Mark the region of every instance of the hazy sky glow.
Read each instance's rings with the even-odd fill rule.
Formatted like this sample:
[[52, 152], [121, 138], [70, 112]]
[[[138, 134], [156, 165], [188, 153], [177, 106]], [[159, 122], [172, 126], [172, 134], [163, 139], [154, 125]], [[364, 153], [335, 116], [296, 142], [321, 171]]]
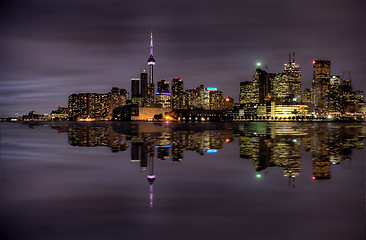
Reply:
[[30, 110], [35, 110], [39, 113], [49, 113], [58, 106], [67, 106], [67, 98], [71, 93], [84, 92], [106, 93], [113, 87], [125, 88], [130, 92], [130, 78], [138, 77], [141, 69], [146, 67], [149, 51], [149, 37], [151, 28], [154, 34], [154, 55], [156, 62], [155, 80], [166, 79], [171, 82], [173, 77], [183, 77], [185, 89], [196, 87], [200, 84], [217, 88], [238, 101], [240, 81], [251, 80], [258, 60], [267, 65], [269, 72], [280, 72], [288, 59], [288, 52], [296, 50], [296, 61], [302, 68], [302, 88], [310, 87], [312, 76], [312, 60], [317, 59], [331, 60], [331, 73], [341, 75], [344, 69], [351, 71], [354, 88], [362, 90], [366, 89], [364, 78], [366, 34], [364, 30], [366, 1], [358, 0], [308, 0], [290, 1], [286, 0], [240, 1], [235, 0], [219, 1], [179, 1], [157, 0], [153, 1], [81, 0], [64, 0], [54, 1], [42, 0], [22, 1], [14, 0], [1, 3], [0, 24], [2, 30], [1, 87], [0, 85], [1, 116], [23, 115]]

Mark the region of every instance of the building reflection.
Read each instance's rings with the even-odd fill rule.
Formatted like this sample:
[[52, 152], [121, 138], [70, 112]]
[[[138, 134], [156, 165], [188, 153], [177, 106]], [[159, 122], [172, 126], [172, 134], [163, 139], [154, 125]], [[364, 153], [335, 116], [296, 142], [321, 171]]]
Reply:
[[103, 123], [53, 123], [51, 127], [61, 132], [68, 132], [68, 143], [73, 146], [86, 147], [107, 146], [114, 152], [131, 150], [131, 161], [139, 162], [141, 170], [148, 170], [148, 176], [154, 176], [152, 167], [154, 158], [164, 161], [169, 160], [176, 162], [183, 162], [184, 152], [189, 151], [203, 155], [216, 152], [223, 148], [225, 144], [231, 143], [238, 140], [240, 148], [240, 157], [252, 161], [257, 177], [261, 177], [269, 168], [281, 168], [284, 176], [289, 179], [289, 185], [294, 187], [295, 179], [302, 172], [301, 158], [305, 151], [311, 153], [312, 165], [312, 179], [317, 180], [331, 179], [331, 165], [350, 164], [353, 149], [362, 149], [366, 131], [366, 126], [358, 123], [308, 123], [266, 122], [226, 123], [198, 124], [186, 123], [161, 123], [157, 124], [144, 122], [124, 123], [101, 122]]

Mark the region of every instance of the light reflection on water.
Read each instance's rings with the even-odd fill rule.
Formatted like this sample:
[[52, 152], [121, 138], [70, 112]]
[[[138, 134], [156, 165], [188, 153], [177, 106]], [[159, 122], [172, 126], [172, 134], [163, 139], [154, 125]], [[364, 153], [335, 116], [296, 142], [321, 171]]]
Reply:
[[17, 239], [173, 239], [351, 239], [363, 239], [364, 189], [364, 139], [366, 135], [366, 125], [357, 123], [231, 123], [57, 123], [34, 125], [2, 124], [1, 212], [3, 225], [2, 234]]

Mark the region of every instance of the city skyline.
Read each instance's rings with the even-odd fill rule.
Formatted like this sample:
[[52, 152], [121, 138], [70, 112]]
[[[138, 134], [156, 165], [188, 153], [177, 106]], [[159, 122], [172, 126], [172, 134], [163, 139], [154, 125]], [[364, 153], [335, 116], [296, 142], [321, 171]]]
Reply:
[[[302, 68], [302, 90], [311, 87], [312, 77], [312, 61], [318, 59], [328, 60], [332, 62], [331, 75], [342, 75], [344, 70], [351, 72], [354, 89], [366, 90], [362, 72], [365, 61], [362, 56], [365, 33], [360, 30], [365, 19], [363, 12], [365, 1], [350, 1], [346, 3], [338, 1], [325, 1], [320, 3], [313, 1], [303, 1], [295, 3], [279, 3], [265, 2], [252, 4], [232, 2], [194, 3], [189, 1], [172, 5], [159, 1], [150, 6], [148, 2], [124, 3], [112, 8], [108, 4], [89, 1], [87, 5], [82, 2], [71, 3], [64, 1], [52, 4], [39, 2], [23, 3], [15, 1], [4, 5], [1, 24], [5, 33], [3, 38], [5, 57], [2, 63], [1, 106], [1, 116], [23, 115], [33, 109], [40, 113], [49, 113], [58, 106], [67, 105], [67, 98], [71, 93], [84, 92], [106, 93], [113, 87], [129, 89], [130, 79], [139, 76], [143, 68], [147, 70], [146, 57], [148, 53], [148, 37], [152, 28], [154, 35], [154, 56], [157, 60], [157, 67], [154, 76], [155, 84], [162, 78], [171, 82], [173, 78], [182, 77], [185, 89], [193, 88], [201, 84], [216, 87], [223, 92], [225, 97], [230, 96], [238, 103], [240, 82], [251, 80], [256, 68], [255, 64], [259, 61], [268, 66], [268, 72], [280, 72], [287, 61], [288, 52], [296, 51], [296, 63]], [[263, 10], [257, 14], [250, 13], [257, 9]], [[179, 10], [185, 14], [179, 15], [174, 14]], [[132, 13], [141, 13], [137, 17]]]

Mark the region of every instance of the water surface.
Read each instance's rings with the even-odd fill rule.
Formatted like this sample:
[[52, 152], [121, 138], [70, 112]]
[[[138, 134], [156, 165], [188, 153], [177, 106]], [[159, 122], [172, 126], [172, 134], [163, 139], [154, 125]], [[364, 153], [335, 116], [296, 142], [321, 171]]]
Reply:
[[366, 124], [356, 123], [292, 123], [288, 122], [202, 123], [61, 123], [38, 124], [1, 123], [1, 139], [0, 226], [2, 239], [194, 239], [356, 239], [364, 240], [364, 173]]

